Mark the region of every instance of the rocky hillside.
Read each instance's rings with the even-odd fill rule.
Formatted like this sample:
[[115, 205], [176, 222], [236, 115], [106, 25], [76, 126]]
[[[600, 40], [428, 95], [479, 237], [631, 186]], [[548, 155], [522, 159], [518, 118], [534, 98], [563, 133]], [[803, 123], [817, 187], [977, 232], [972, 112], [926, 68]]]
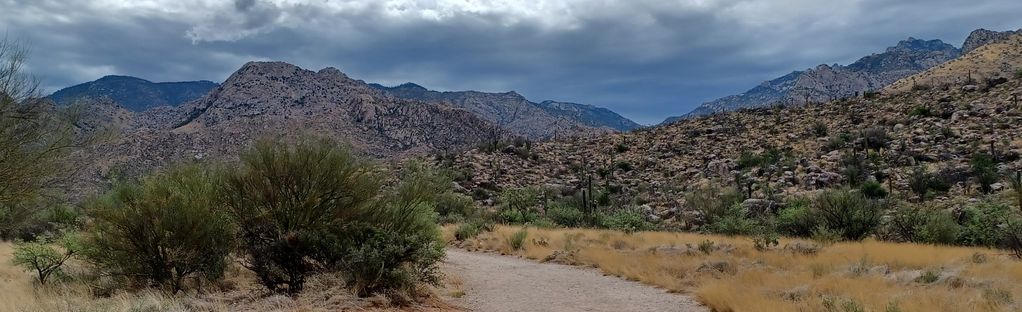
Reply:
[[985, 45], [973, 49], [968, 53], [954, 60], [938, 66], [928, 71], [907, 77], [894, 83], [885, 89], [889, 92], [902, 92], [912, 89], [947, 88], [960, 85], [966, 85], [970, 88], [985, 88], [992, 84], [1003, 82], [1020, 74], [1019, 70], [1022, 69], [1022, 31], [1002, 37]]
[[[912, 197], [909, 182], [916, 168], [925, 168], [947, 186], [940, 198], [966, 198], [977, 193], [969, 163], [979, 153], [992, 153], [1000, 173], [1009, 174], [1022, 168], [1022, 101], [1022, 82], [1016, 77], [1006, 82], [979, 89], [956, 85], [946, 88], [919, 89], [867, 97], [854, 97], [815, 105], [762, 108], [684, 119], [670, 125], [623, 134], [615, 134], [576, 140], [559, 140], [532, 145], [524, 152], [511, 146], [500, 152], [474, 151], [456, 156], [448, 162], [463, 173], [460, 185], [483, 203], [490, 205], [501, 190], [520, 187], [537, 187], [560, 194], [572, 194], [583, 188], [590, 177], [596, 190], [609, 194], [609, 207], [639, 208], [653, 219], [666, 219], [684, 229], [691, 229], [699, 224], [684, 224], [695, 212], [687, 207], [683, 194], [700, 185], [738, 186], [751, 194], [752, 202], [770, 206], [774, 199], [841, 185], [851, 180], [877, 180], [898, 196]], [[1004, 53], [1017, 56], [1018, 49]], [[995, 189], [1005, 188], [1004, 184], [994, 184]], [[971, 53], [985, 53], [983, 47]]]
[[62, 89], [49, 96], [55, 103], [63, 105], [69, 105], [79, 101], [92, 99], [112, 101], [132, 111], [140, 112], [153, 107], [162, 106], [175, 106], [199, 98], [219, 85], [209, 81], [171, 82], [154, 83], [143, 79], [126, 76], [106, 76], [96, 80]]
[[[849, 65], [820, 65], [814, 68], [801, 71], [796, 71], [776, 79], [768, 81], [742, 94], [729, 96], [702, 104], [684, 117], [704, 116], [723, 111], [730, 111], [743, 108], [765, 107], [779, 103], [792, 104], [818, 103], [855, 95], [866, 91], [877, 90], [900, 79], [953, 59], [959, 55], [958, 49], [939, 40], [924, 40], [909, 38], [888, 49], [884, 52], [864, 57]], [[668, 118], [664, 123], [670, 123], [683, 117]]]
[[1016, 31], [1001, 31], [1001, 32], [984, 29], [978, 29], [969, 34], [961, 49], [961, 53], [964, 54], [968, 53], [978, 48], [987, 44], [1007, 39], [1012, 36], [1018, 34], [1022, 34], [1022, 30]]
[[[250, 62], [240, 69], [218, 87], [199, 99], [174, 108], [160, 107], [123, 117], [126, 111], [109, 102], [95, 103], [96, 111], [114, 112], [122, 135], [106, 143], [78, 153], [79, 160], [86, 169], [80, 186], [94, 185], [117, 172], [133, 175], [170, 163], [193, 159], [230, 157], [255, 139], [266, 136], [292, 138], [301, 135], [327, 136], [349, 143], [358, 150], [376, 158], [387, 158], [463, 149], [491, 139], [496, 130], [495, 126], [467, 111], [443, 104], [409, 100], [389, 96], [359, 80], [351, 79], [336, 69], [328, 68], [317, 72], [278, 62]], [[93, 125], [114, 118], [105, 114], [95, 114]]]
[[611, 111], [587, 105], [553, 102], [542, 104], [532, 102], [516, 92], [492, 93], [472, 91], [441, 92], [429, 90], [412, 82], [393, 87], [387, 87], [379, 85], [372, 86], [392, 96], [415, 100], [444, 102], [465, 109], [518, 135], [532, 139], [543, 139], [561, 136], [572, 136], [608, 132], [607, 130], [626, 131], [638, 128], [637, 124]]

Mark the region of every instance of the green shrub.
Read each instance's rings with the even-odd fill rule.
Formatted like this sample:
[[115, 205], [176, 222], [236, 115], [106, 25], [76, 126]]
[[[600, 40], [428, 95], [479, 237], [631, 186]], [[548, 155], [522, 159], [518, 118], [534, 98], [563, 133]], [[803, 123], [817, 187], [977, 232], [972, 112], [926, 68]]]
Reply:
[[539, 215], [535, 212], [531, 211], [511, 210], [503, 210], [497, 213], [497, 221], [506, 224], [526, 224], [534, 222], [539, 219]]
[[33, 242], [21, 242], [16, 244], [14, 250], [12, 263], [34, 272], [40, 284], [45, 285], [51, 276], [62, 276], [63, 272], [62, 268], [64, 264], [79, 252], [81, 247], [75, 234], [64, 234], [57, 238], [47, 237], [42, 237], [38, 240]]
[[492, 230], [492, 226], [488, 223], [484, 221], [480, 220], [475, 220], [473, 221], [467, 222], [460, 225], [455, 231], [454, 235], [456, 240], [462, 241], [473, 238], [477, 236], [483, 232]]
[[1010, 207], [1002, 204], [986, 202], [969, 207], [965, 210], [960, 218], [962, 226], [959, 238], [959, 244], [966, 245], [977, 246], [996, 247], [1001, 243], [1003, 235], [1001, 228], [1012, 216]]
[[539, 203], [539, 197], [540, 193], [536, 188], [526, 188], [516, 188], [508, 189], [502, 192], [499, 199], [502, 211], [511, 210], [522, 212], [533, 211]]
[[820, 220], [817, 216], [813, 215], [813, 211], [810, 207], [810, 201], [805, 199], [797, 199], [790, 202], [782, 209], [778, 213], [776, 220], [777, 226], [777, 230], [781, 233], [785, 235], [803, 237], [807, 237], [811, 236], [814, 230], [821, 226]]
[[860, 193], [844, 189], [839, 190], [826, 190], [817, 195], [813, 203], [814, 214], [820, 217], [827, 229], [840, 233], [843, 238], [849, 240], [860, 240], [873, 233], [879, 224], [882, 213], [882, 208], [880, 202], [868, 199]]
[[934, 114], [930, 108], [926, 106], [918, 106], [909, 112], [909, 116], [931, 117], [935, 115]]
[[878, 149], [886, 147], [890, 140], [887, 131], [882, 127], [871, 127], [863, 131], [862, 136], [864, 143], [868, 148], [873, 149]]
[[445, 224], [454, 223], [478, 216], [474, 201], [469, 197], [465, 195], [451, 192], [437, 194], [435, 208], [440, 218], [438, 223]]
[[950, 213], [940, 210], [929, 213], [925, 223], [919, 228], [917, 241], [926, 243], [948, 245], [956, 244], [961, 227], [956, 221]]
[[728, 188], [722, 189], [716, 186], [709, 186], [700, 188], [692, 192], [685, 194], [685, 202], [690, 208], [700, 212], [702, 214], [705, 224], [709, 224], [716, 223], [718, 219], [722, 218], [728, 215], [732, 206], [739, 204], [744, 200], [744, 195], [736, 189], [732, 188]]
[[919, 241], [919, 232], [923, 225], [927, 222], [928, 216], [924, 208], [910, 204], [902, 204], [896, 206], [884, 224], [884, 233], [885, 239], [904, 242]]
[[513, 251], [517, 251], [523, 249], [525, 241], [528, 235], [528, 231], [526, 229], [522, 229], [517, 231], [509, 237], [507, 238], [507, 242]]
[[436, 283], [438, 279], [436, 264], [443, 256], [443, 248], [434, 210], [439, 192], [447, 191], [451, 182], [421, 166], [411, 165], [400, 173], [401, 183], [389, 190], [383, 189], [375, 166], [328, 141], [302, 140], [292, 145], [269, 141], [261, 141], [241, 155], [242, 167], [228, 179], [227, 193], [228, 207], [242, 231], [243, 247], [251, 267], [263, 285], [273, 291], [296, 295], [301, 291], [306, 277], [318, 271], [338, 271], [347, 276], [349, 285], [360, 295], [389, 291], [412, 291], [416, 282]]
[[921, 166], [916, 166], [913, 170], [909, 178], [909, 186], [913, 193], [915, 193], [920, 202], [925, 201], [927, 193], [928, 193], [935, 180], [932, 174], [927, 171], [925, 167]]
[[819, 138], [822, 137], [826, 137], [828, 133], [828, 127], [826, 123], [819, 121], [814, 121], [812, 124], [811, 128], [811, 132], [814, 136]]
[[745, 210], [738, 203], [728, 208], [727, 212], [723, 215], [715, 219], [715, 221], [707, 224], [704, 228], [705, 232], [727, 235], [753, 235], [761, 232], [763, 228], [759, 222], [748, 217]]
[[873, 199], [882, 199], [888, 197], [888, 192], [879, 181], [870, 180], [865, 182], [860, 185], [860, 192], [868, 198]]
[[222, 277], [227, 263], [226, 258], [234, 245], [234, 229], [227, 214], [223, 211], [218, 192], [221, 180], [217, 171], [195, 165], [173, 167], [166, 172], [147, 177], [137, 184], [121, 183], [105, 195], [89, 203], [88, 211], [93, 221], [93, 227], [86, 241], [85, 256], [105, 274], [126, 277], [135, 281], [168, 287], [173, 293], [182, 290], [188, 279], [216, 280]]
[[570, 203], [556, 202], [546, 209], [546, 217], [552, 220], [555, 224], [566, 227], [581, 227], [586, 225], [586, 218], [584, 213], [575, 205], [571, 205]]
[[622, 231], [628, 233], [640, 231], [647, 231], [655, 229], [655, 225], [648, 221], [644, 215], [637, 211], [625, 209], [622, 209], [603, 216], [600, 220], [602, 227], [613, 230]]
[[974, 155], [970, 162], [973, 174], [979, 185], [979, 189], [985, 194], [991, 193], [992, 189], [991, 185], [997, 182], [999, 178], [996, 169], [993, 157], [985, 153], [981, 153]]

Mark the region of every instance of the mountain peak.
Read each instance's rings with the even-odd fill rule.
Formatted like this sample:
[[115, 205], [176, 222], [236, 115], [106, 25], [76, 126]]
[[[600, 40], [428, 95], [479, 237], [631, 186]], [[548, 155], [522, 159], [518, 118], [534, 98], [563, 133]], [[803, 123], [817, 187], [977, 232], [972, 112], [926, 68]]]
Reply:
[[910, 36], [908, 39], [899, 41], [897, 45], [887, 49], [888, 52], [905, 51], [921, 52], [938, 51], [942, 51], [950, 49], [955, 49], [955, 47], [940, 40], [939, 39], [929, 40], [918, 39]]
[[982, 46], [994, 42], [1003, 40], [1015, 34], [1020, 33], [1020, 31], [1001, 31], [1003, 32], [989, 30], [982, 28], [972, 31], [965, 41], [962, 46], [962, 55]]

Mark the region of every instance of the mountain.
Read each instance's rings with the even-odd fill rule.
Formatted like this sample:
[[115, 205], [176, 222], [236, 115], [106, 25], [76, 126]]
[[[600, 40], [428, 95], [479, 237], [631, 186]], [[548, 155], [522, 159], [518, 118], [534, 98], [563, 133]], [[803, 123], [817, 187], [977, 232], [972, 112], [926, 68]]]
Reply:
[[669, 123], [683, 117], [701, 116], [724, 111], [767, 106], [779, 103], [794, 104], [816, 103], [850, 96], [867, 91], [877, 90], [900, 79], [953, 59], [960, 54], [958, 49], [939, 40], [923, 40], [910, 38], [900, 42], [895, 46], [887, 48], [885, 52], [866, 56], [847, 66], [837, 65], [820, 65], [814, 68], [790, 73], [781, 77], [765, 82], [741, 94], [724, 97], [701, 105], [685, 116], [668, 118], [664, 123]]
[[[1022, 168], [1022, 146], [1016, 138], [1022, 137], [1022, 102], [1022, 34], [975, 49], [950, 63], [929, 69], [917, 76], [934, 77], [949, 72], [962, 76], [971, 70], [973, 77], [990, 77], [999, 72], [1004, 79], [989, 79], [979, 87], [952, 79], [942, 88], [911, 88], [897, 92], [885, 92], [869, 97], [851, 97], [809, 105], [765, 107], [719, 113], [699, 118], [688, 118], [642, 131], [533, 144], [529, 157], [474, 149], [454, 157], [455, 170], [472, 173], [459, 182], [463, 189], [472, 190], [480, 203], [489, 203], [504, 190], [525, 187], [542, 188], [556, 194], [576, 194], [584, 190], [610, 193], [606, 209], [634, 208], [652, 220], [663, 220], [668, 227], [683, 230], [698, 230], [705, 218], [685, 196], [706, 185], [729, 186], [739, 185], [750, 199], [741, 206], [747, 214], [777, 206], [779, 199], [810, 196], [819, 190], [849, 185], [849, 174], [858, 173], [857, 179], [876, 179], [897, 198], [913, 197], [912, 182], [918, 168], [925, 168], [947, 188], [934, 194], [945, 204], [963, 202], [978, 195], [971, 160], [983, 152], [994, 156], [997, 173], [1011, 177]], [[1016, 73], [1007, 77], [999, 69], [1010, 68]], [[1006, 181], [992, 187], [1011, 190]]]
[[976, 49], [987, 44], [1004, 40], [1016, 34], [1022, 33], [1022, 30], [1014, 31], [993, 31], [981, 28], [974, 31], [969, 35], [963, 44], [961, 51], [964, 54]]
[[[335, 68], [310, 71], [282, 62], [249, 62], [205, 96], [177, 107], [158, 107], [142, 112], [131, 112], [130, 120], [124, 120], [123, 111], [108, 103], [98, 103], [96, 110], [116, 112], [115, 118], [121, 125], [121, 135], [111, 141], [78, 154], [81, 167], [86, 168], [80, 186], [86, 187], [116, 172], [134, 176], [171, 163], [203, 158], [228, 160], [254, 140], [263, 137], [291, 139], [306, 135], [332, 138], [350, 145], [360, 153], [376, 158], [395, 158], [469, 148], [490, 140], [492, 135], [499, 132], [494, 124], [478, 117], [472, 113], [441, 102], [427, 102], [403, 99], [387, 95], [359, 80], [352, 79]], [[112, 119], [102, 114], [90, 117], [100, 121]]]
[[56, 103], [62, 105], [68, 105], [84, 99], [108, 99], [119, 104], [132, 111], [140, 112], [155, 106], [176, 106], [200, 97], [219, 85], [209, 81], [169, 82], [155, 83], [143, 79], [127, 76], [106, 76], [97, 80], [62, 89], [49, 96]]
[[[1022, 74], [1022, 32], [1003, 32], [1008, 36], [996, 36], [997, 40], [990, 40], [984, 45], [971, 49], [970, 52], [956, 59], [923, 72], [902, 79], [892, 84], [885, 89], [886, 92], [903, 92], [913, 89], [928, 89], [933, 88], [944, 89], [958, 85], [972, 85], [976, 88], [987, 88], [994, 84], [1001, 83]], [[987, 32], [982, 32], [983, 38], [991, 38]]]
[[588, 105], [548, 101], [544, 104], [531, 102], [516, 92], [492, 93], [473, 91], [440, 92], [430, 90], [413, 83], [407, 83], [393, 87], [388, 87], [376, 84], [372, 86], [389, 94], [401, 98], [428, 101], [439, 101], [448, 103], [472, 112], [521, 136], [536, 139], [542, 139], [563, 136], [570, 136], [580, 133], [600, 133], [608, 130], [627, 131], [640, 127], [639, 125], [609, 110]]

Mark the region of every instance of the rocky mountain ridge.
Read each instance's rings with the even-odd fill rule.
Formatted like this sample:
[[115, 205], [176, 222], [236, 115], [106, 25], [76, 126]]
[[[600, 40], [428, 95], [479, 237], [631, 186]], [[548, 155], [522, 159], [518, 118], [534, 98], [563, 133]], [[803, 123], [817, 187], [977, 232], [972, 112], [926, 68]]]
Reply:
[[589, 133], [601, 133], [609, 131], [629, 131], [641, 126], [607, 109], [581, 104], [548, 101], [541, 103], [532, 102], [516, 92], [493, 93], [474, 91], [433, 91], [413, 83], [407, 83], [392, 87], [388, 87], [373, 83], [372, 86], [392, 96], [413, 100], [445, 102], [472, 112], [487, 120], [503, 127], [515, 134], [533, 139], [540, 139]]
[[810, 69], [793, 72], [781, 77], [763, 83], [741, 94], [728, 96], [703, 104], [684, 116], [667, 118], [663, 124], [674, 122], [682, 118], [699, 116], [745, 108], [763, 107], [776, 104], [797, 105], [823, 102], [881, 89], [901, 79], [921, 72], [956, 58], [980, 46], [1005, 39], [1016, 32], [1000, 32], [978, 29], [970, 34], [963, 44], [962, 50], [938, 40], [923, 40], [912, 38], [904, 40], [882, 52], [864, 57], [847, 66], [835, 65], [821, 65]]
[[219, 85], [209, 81], [163, 82], [156, 83], [136, 77], [111, 75], [103, 77], [97, 80], [76, 85], [59, 90], [48, 97], [59, 105], [70, 105], [78, 101], [99, 100], [106, 100], [114, 102], [132, 111], [140, 112], [153, 107], [162, 106], [175, 106], [199, 98]]

